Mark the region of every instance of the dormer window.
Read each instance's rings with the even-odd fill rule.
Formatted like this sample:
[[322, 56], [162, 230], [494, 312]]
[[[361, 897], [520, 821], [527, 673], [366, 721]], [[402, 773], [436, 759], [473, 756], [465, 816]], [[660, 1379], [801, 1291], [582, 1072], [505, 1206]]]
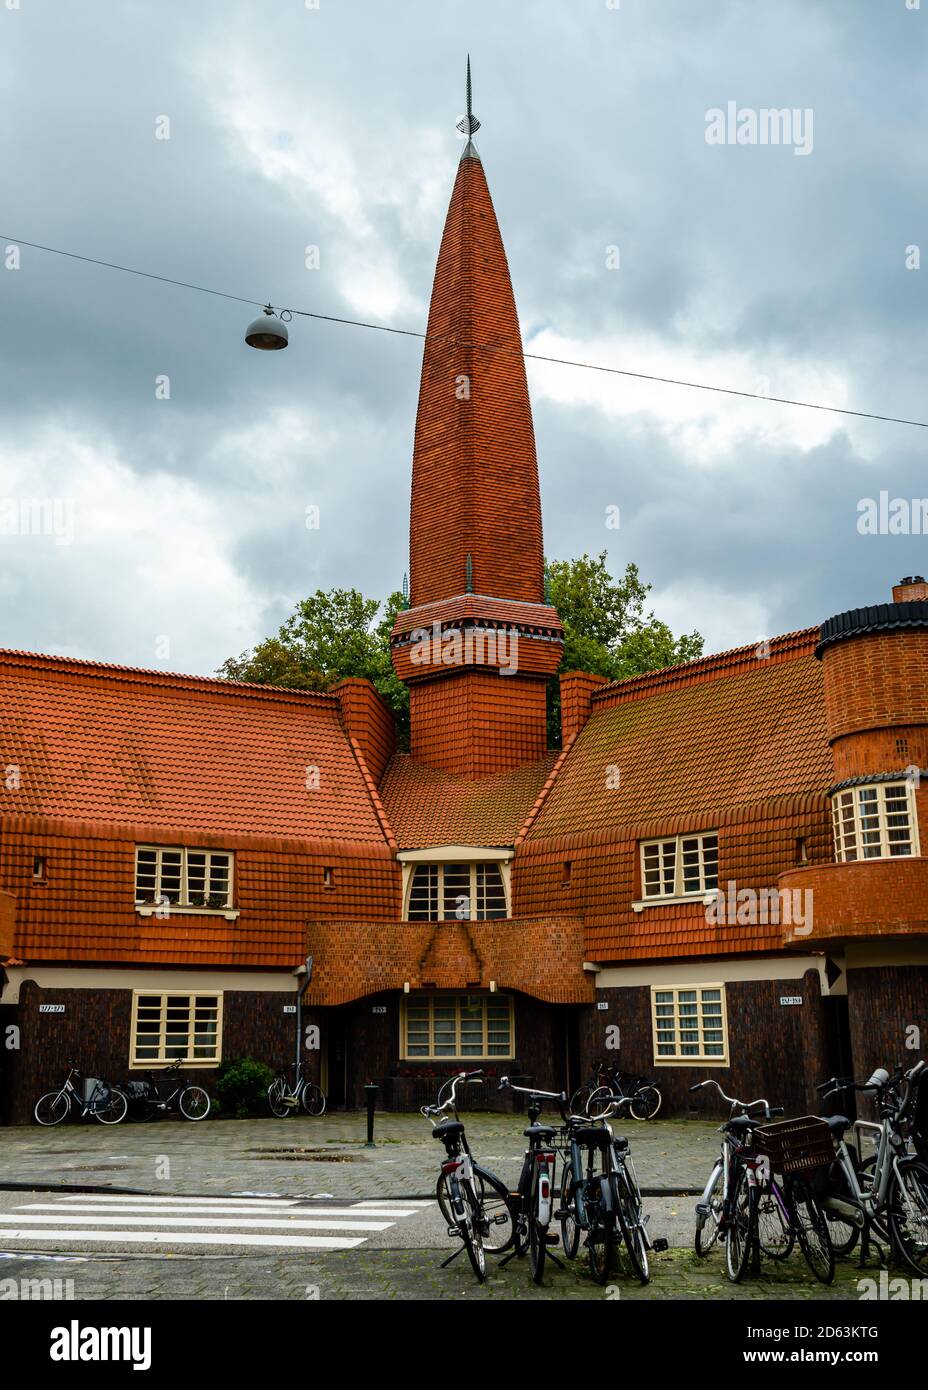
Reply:
[[862, 859], [905, 857], [919, 854], [916, 808], [911, 785], [905, 781], [886, 781], [858, 785], [838, 791], [832, 795], [832, 808], [836, 858], [838, 862], [850, 862]]
[[224, 910], [231, 907], [233, 857], [231, 853], [195, 849], [139, 846], [136, 850], [136, 870], [135, 899], [137, 905], [165, 905], [190, 909]]
[[411, 921], [498, 920], [508, 917], [508, 862], [504, 859], [456, 859], [439, 857], [440, 851], [423, 851], [400, 855], [407, 873], [404, 917]]

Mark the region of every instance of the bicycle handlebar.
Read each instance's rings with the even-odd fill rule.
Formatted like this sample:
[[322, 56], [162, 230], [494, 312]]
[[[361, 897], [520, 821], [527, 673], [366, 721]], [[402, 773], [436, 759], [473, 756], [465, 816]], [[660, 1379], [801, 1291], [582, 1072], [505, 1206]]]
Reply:
[[766, 1098], [760, 1098], [747, 1102], [728, 1096], [722, 1089], [719, 1083], [714, 1079], [709, 1079], [694, 1084], [689, 1087], [690, 1093], [708, 1086], [714, 1086], [722, 1099], [728, 1103], [733, 1109], [737, 1108], [746, 1112], [758, 1106], [763, 1106], [765, 1111], [768, 1116], [772, 1114], [769, 1102]]

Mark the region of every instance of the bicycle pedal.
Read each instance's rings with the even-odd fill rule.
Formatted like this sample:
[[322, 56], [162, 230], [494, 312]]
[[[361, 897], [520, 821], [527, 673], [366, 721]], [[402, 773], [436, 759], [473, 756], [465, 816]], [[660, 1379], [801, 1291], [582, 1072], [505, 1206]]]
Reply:
[[665, 1251], [669, 1248], [668, 1238], [660, 1237], [659, 1238], [655, 1238], [651, 1244], [651, 1248], [654, 1252], [659, 1253]]
[[560, 1244], [560, 1237], [558, 1233], [554, 1232], [546, 1231], [544, 1238], [547, 1245], [552, 1246], [556, 1246]]

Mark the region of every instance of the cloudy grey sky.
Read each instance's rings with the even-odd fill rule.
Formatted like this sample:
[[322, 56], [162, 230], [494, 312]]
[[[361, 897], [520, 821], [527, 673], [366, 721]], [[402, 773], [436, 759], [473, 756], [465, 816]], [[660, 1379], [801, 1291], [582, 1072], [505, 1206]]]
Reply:
[[[469, 0], [461, 5], [423, 0], [161, 0], [0, 0], [0, 77], [5, 95], [0, 286], [0, 499], [56, 498], [75, 510], [72, 544], [48, 535], [0, 535], [0, 645], [205, 673], [276, 628], [298, 598], [317, 587], [356, 585], [374, 597], [399, 587], [407, 562], [408, 495], [421, 343], [351, 328], [296, 319], [286, 353], [254, 354], [241, 342], [249, 308], [22, 248], [20, 269], [8, 269], [10, 238], [40, 242], [273, 303], [421, 329], [457, 158], [465, 53], [472, 53], [481, 152], [509, 256], [527, 350], [901, 416], [928, 419], [925, 384], [928, 199], [925, 80], [928, 0]], [[885, 600], [894, 578], [928, 569], [925, 537], [858, 535], [858, 500], [927, 493], [928, 431], [535, 364], [530, 371], [549, 557], [608, 549], [616, 571], [633, 559], [653, 586], [653, 608], [677, 629], [702, 629], [710, 651], [812, 623], [846, 607]], [[727, 105], [812, 109], [813, 147], [707, 144], [706, 111]], [[320, 506], [321, 528], [306, 530], [306, 506]], [[606, 530], [607, 507], [621, 508], [621, 530]], [[905, 268], [910, 246], [920, 246], [923, 269]], [[315, 245], [321, 267], [306, 268], [305, 247]], [[160, 375], [169, 377], [170, 400], [155, 396]]]

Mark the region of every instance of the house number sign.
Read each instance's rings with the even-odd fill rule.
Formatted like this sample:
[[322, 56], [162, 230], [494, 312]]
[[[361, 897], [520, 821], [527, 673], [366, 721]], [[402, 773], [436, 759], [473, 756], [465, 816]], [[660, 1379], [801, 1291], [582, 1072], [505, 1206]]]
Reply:
[[296, 1005], [291, 1004], [283, 1006], [283, 1014], [294, 1014], [298, 1011]]
[[386, 1014], [388, 1008], [384, 1005], [380, 1005], [378, 1006], [372, 1006], [372, 1014]]
[[802, 1005], [803, 1001], [803, 996], [781, 996], [779, 1001], [781, 1006], [792, 1005]]
[[40, 1014], [65, 1014], [65, 1004], [39, 1004], [39, 1010]]

